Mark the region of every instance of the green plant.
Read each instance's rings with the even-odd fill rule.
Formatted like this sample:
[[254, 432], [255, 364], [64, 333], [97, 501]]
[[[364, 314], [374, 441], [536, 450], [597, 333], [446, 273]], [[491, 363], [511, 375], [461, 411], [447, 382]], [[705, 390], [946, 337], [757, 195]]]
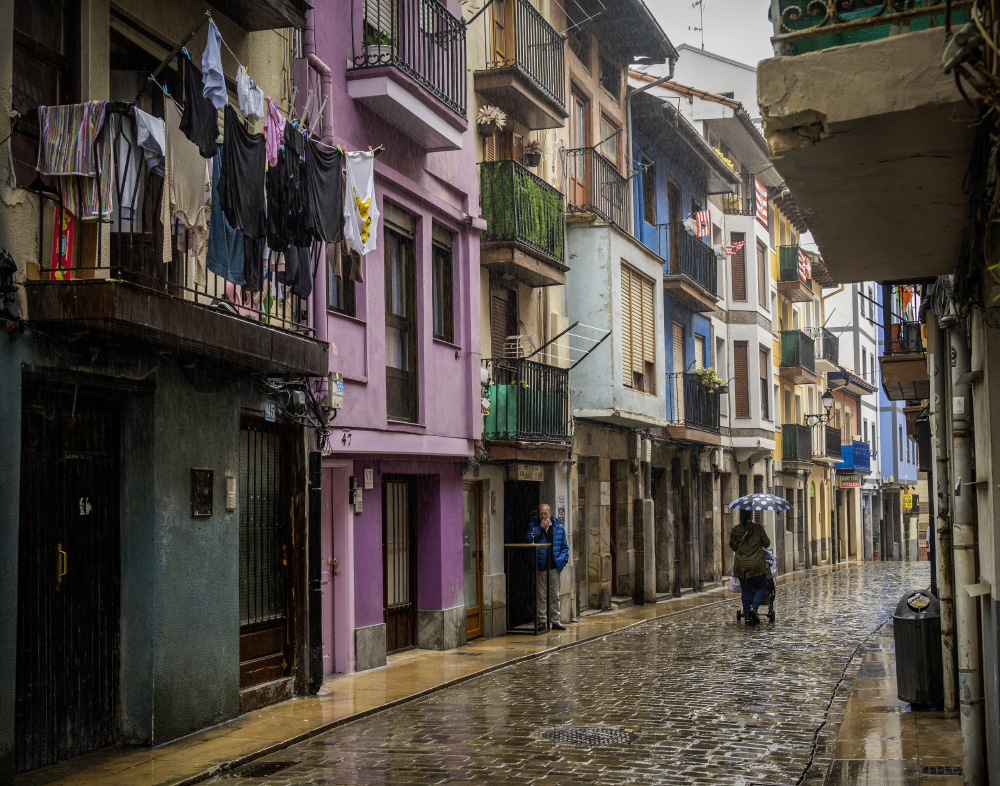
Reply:
[[511, 161], [484, 164], [481, 170], [482, 212], [489, 226], [483, 236], [484, 240], [501, 241], [519, 238], [559, 259], [563, 257], [564, 240], [563, 233], [563, 217], [564, 207], [562, 194], [518, 167]]
[[719, 148], [713, 148], [719, 156], [730, 168], [730, 169], [734, 169], [734, 165], [733, 161], [725, 156]]
[[719, 377], [714, 368], [703, 368], [701, 369], [693, 369], [691, 372], [697, 379], [700, 384], [706, 387], [718, 387], [724, 385], [725, 381]]
[[371, 30], [365, 35], [364, 44], [367, 47], [382, 46], [394, 46], [394, 40], [391, 35], [383, 31]]
[[522, 152], [524, 155], [533, 154], [544, 154], [544, 144], [542, 140], [533, 138], [526, 141], [523, 146]]
[[501, 130], [506, 126], [507, 117], [505, 113], [497, 107], [490, 105], [484, 105], [478, 111], [476, 120], [477, 124], [485, 125], [492, 122], [496, 124], [497, 129]]

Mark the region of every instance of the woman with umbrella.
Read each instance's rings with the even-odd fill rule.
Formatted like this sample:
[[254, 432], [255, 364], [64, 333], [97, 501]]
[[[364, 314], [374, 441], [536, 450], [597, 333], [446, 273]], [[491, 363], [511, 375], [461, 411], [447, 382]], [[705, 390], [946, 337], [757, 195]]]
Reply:
[[742, 593], [743, 616], [747, 624], [755, 625], [760, 623], [758, 608], [764, 600], [768, 587], [768, 568], [763, 549], [770, 547], [770, 540], [762, 525], [754, 521], [754, 511], [785, 510], [792, 508], [787, 501], [768, 494], [752, 494], [740, 498], [728, 505], [730, 509], [740, 509], [740, 522], [732, 529], [729, 544], [734, 553], [733, 575], [739, 579]]

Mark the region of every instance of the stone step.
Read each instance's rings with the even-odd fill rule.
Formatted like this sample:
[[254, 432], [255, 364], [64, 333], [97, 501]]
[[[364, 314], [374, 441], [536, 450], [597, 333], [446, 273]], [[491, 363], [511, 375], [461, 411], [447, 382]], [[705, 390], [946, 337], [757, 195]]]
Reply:
[[617, 597], [613, 596], [611, 599], [611, 610], [622, 610], [630, 608], [634, 606], [634, 597]]

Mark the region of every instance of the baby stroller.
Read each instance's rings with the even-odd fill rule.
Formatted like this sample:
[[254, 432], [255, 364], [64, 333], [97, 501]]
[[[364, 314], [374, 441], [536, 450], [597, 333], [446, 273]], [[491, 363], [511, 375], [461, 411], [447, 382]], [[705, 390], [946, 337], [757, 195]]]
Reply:
[[[768, 547], [763, 549], [767, 569], [766, 576], [766, 589], [762, 604], [768, 607], [767, 614], [767, 618], [770, 623], [774, 623], [776, 616], [774, 609], [774, 602], [776, 594], [776, 560], [772, 549]], [[737, 610], [737, 621], [741, 620], [743, 616], [742, 608]]]

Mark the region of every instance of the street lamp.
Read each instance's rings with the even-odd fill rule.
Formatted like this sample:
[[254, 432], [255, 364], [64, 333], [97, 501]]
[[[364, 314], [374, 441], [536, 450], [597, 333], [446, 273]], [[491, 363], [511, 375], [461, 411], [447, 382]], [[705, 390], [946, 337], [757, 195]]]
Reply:
[[820, 423], [825, 424], [829, 422], [831, 418], [830, 412], [834, 404], [835, 400], [833, 394], [828, 388], [821, 398], [822, 403], [826, 411], [826, 415], [804, 415], [804, 425], [809, 426]]

